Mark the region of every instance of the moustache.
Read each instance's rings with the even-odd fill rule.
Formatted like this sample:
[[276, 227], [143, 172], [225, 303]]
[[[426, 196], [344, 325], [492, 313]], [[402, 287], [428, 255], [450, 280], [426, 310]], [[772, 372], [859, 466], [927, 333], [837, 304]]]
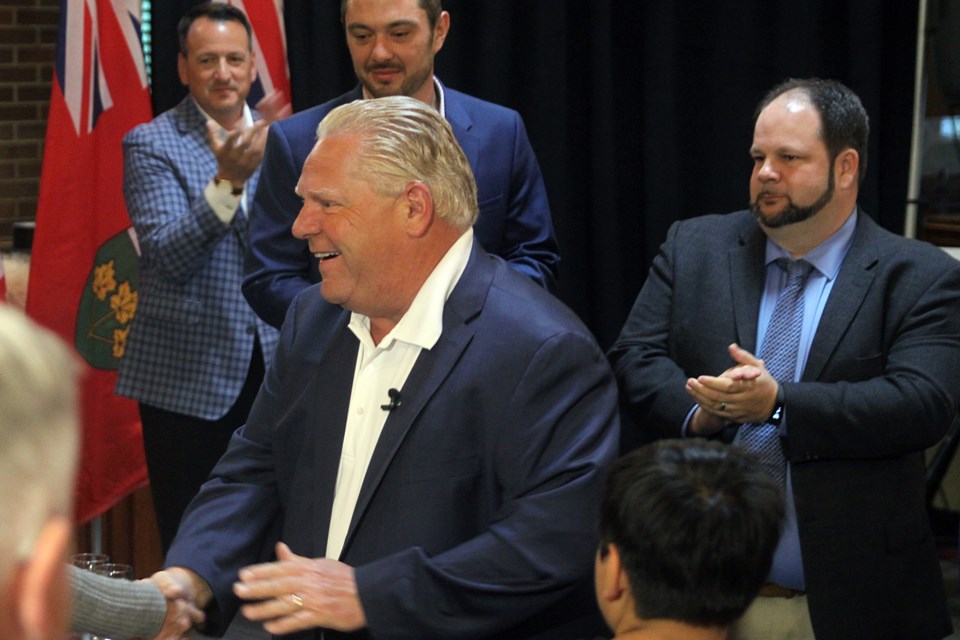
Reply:
[[366, 71], [371, 72], [382, 71], [380, 70], [401, 71], [401, 66], [396, 64], [386, 63], [387, 64], [380, 63], [382, 64], [367, 65], [365, 68]]

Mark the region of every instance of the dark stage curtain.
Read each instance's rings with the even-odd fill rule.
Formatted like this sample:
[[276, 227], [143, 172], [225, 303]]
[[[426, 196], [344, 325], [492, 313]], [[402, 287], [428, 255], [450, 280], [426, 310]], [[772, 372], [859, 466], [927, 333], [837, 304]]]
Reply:
[[[860, 95], [871, 117], [869, 168], [861, 195], [861, 205], [886, 228], [901, 234], [907, 187], [918, 3], [911, 0], [634, 1], [628, 0], [448, 0], [443, 4], [452, 16], [451, 32], [437, 60], [437, 73], [448, 86], [516, 109], [523, 115], [544, 173], [562, 251], [561, 296], [594, 332], [605, 349], [615, 339], [671, 222], [688, 217], [743, 208], [748, 200], [753, 108], [768, 88], [788, 77], [820, 76], [840, 79]], [[294, 104], [296, 111], [338, 95], [355, 84], [346, 50], [336, 0], [284, 0]], [[162, 34], [174, 34], [176, 20], [189, 2], [155, 3], [155, 106], [159, 112], [183, 96], [175, 75], [176, 42], [165, 52], [161, 51]]]

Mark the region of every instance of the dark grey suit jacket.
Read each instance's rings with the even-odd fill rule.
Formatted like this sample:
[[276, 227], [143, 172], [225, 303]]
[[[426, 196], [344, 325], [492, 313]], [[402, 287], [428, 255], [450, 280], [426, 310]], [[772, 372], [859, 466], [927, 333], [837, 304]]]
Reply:
[[[787, 420], [782, 440], [791, 468], [811, 616], [818, 640], [861, 638], [939, 639], [950, 633], [943, 583], [925, 510], [923, 450], [941, 440], [960, 403], [960, 264], [938, 248], [886, 232], [861, 211], [851, 246], [825, 308], [800, 382], [783, 384]], [[755, 354], [758, 317], [765, 276], [764, 259], [766, 237], [747, 211], [681, 221], [673, 225], [619, 338], [609, 353], [620, 385], [622, 403], [644, 438], [677, 437], [693, 402], [684, 389], [687, 377], [720, 373], [732, 365], [726, 347], [734, 341]], [[729, 440], [735, 434], [735, 424], [722, 435]]]

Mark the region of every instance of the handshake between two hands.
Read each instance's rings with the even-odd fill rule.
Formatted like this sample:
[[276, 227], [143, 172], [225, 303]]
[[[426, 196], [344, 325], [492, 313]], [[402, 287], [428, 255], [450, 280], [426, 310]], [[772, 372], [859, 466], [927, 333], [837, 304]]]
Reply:
[[[345, 631], [355, 631], [366, 627], [366, 620], [357, 590], [354, 570], [349, 565], [325, 558], [312, 559], [294, 554], [284, 543], [276, 545], [277, 561], [246, 567], [239, 572], [238, 580], [233, 587], [234, 595], [248, 602], [242, 608], [243, 615], [253, 621], [262, 622], [265, 630], [274, 635], [320, 627]], [[162, 630], [154, 640], [175, 640], [188, 637], [189, 631], [204, 621], [203, 609], [213, 597], [210, 588], [197, 574], [181, 567], [173, 567], [156, 573], [149, 579], [160, 589], [167, 601], [167, 612]]]

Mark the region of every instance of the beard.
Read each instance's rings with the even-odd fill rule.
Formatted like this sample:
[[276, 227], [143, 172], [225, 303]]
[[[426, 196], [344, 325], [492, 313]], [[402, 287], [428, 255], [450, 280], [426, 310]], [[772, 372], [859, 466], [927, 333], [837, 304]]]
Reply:
[[[427, 80], [432, 78], [432, 71], [428, 68], [422, 70], [413, 75], [406, 78], [396, 90], [377, 84], [370, 80], [367, 74], [377, 70], [381, 66], [372, 66], [364, 69], [365, 74], [357, 74], [358, 79], [370, 95], [375, 98], [379, 98], [393, 96], [397, 95], [402, 96], [411, 96], [425, 84]], [[397, 68], [392, 65], [382, 65], [383, 68]]]
[[761, 192], [750, 206], [751, 211], [758, 222], [768, 228], [777, 228], [801, 222], [811, 218], [821, 211], [832, 200], [835, 189], [835, 182], [834, 175], [831, 170], [828, 174], [828, 179], [826, 188], [819, 198], [811, 204], [806, 206], [797, 206], [788, 195], [786, 204], [783, 209], [767, 218], [764, 217], [760, 206]]

